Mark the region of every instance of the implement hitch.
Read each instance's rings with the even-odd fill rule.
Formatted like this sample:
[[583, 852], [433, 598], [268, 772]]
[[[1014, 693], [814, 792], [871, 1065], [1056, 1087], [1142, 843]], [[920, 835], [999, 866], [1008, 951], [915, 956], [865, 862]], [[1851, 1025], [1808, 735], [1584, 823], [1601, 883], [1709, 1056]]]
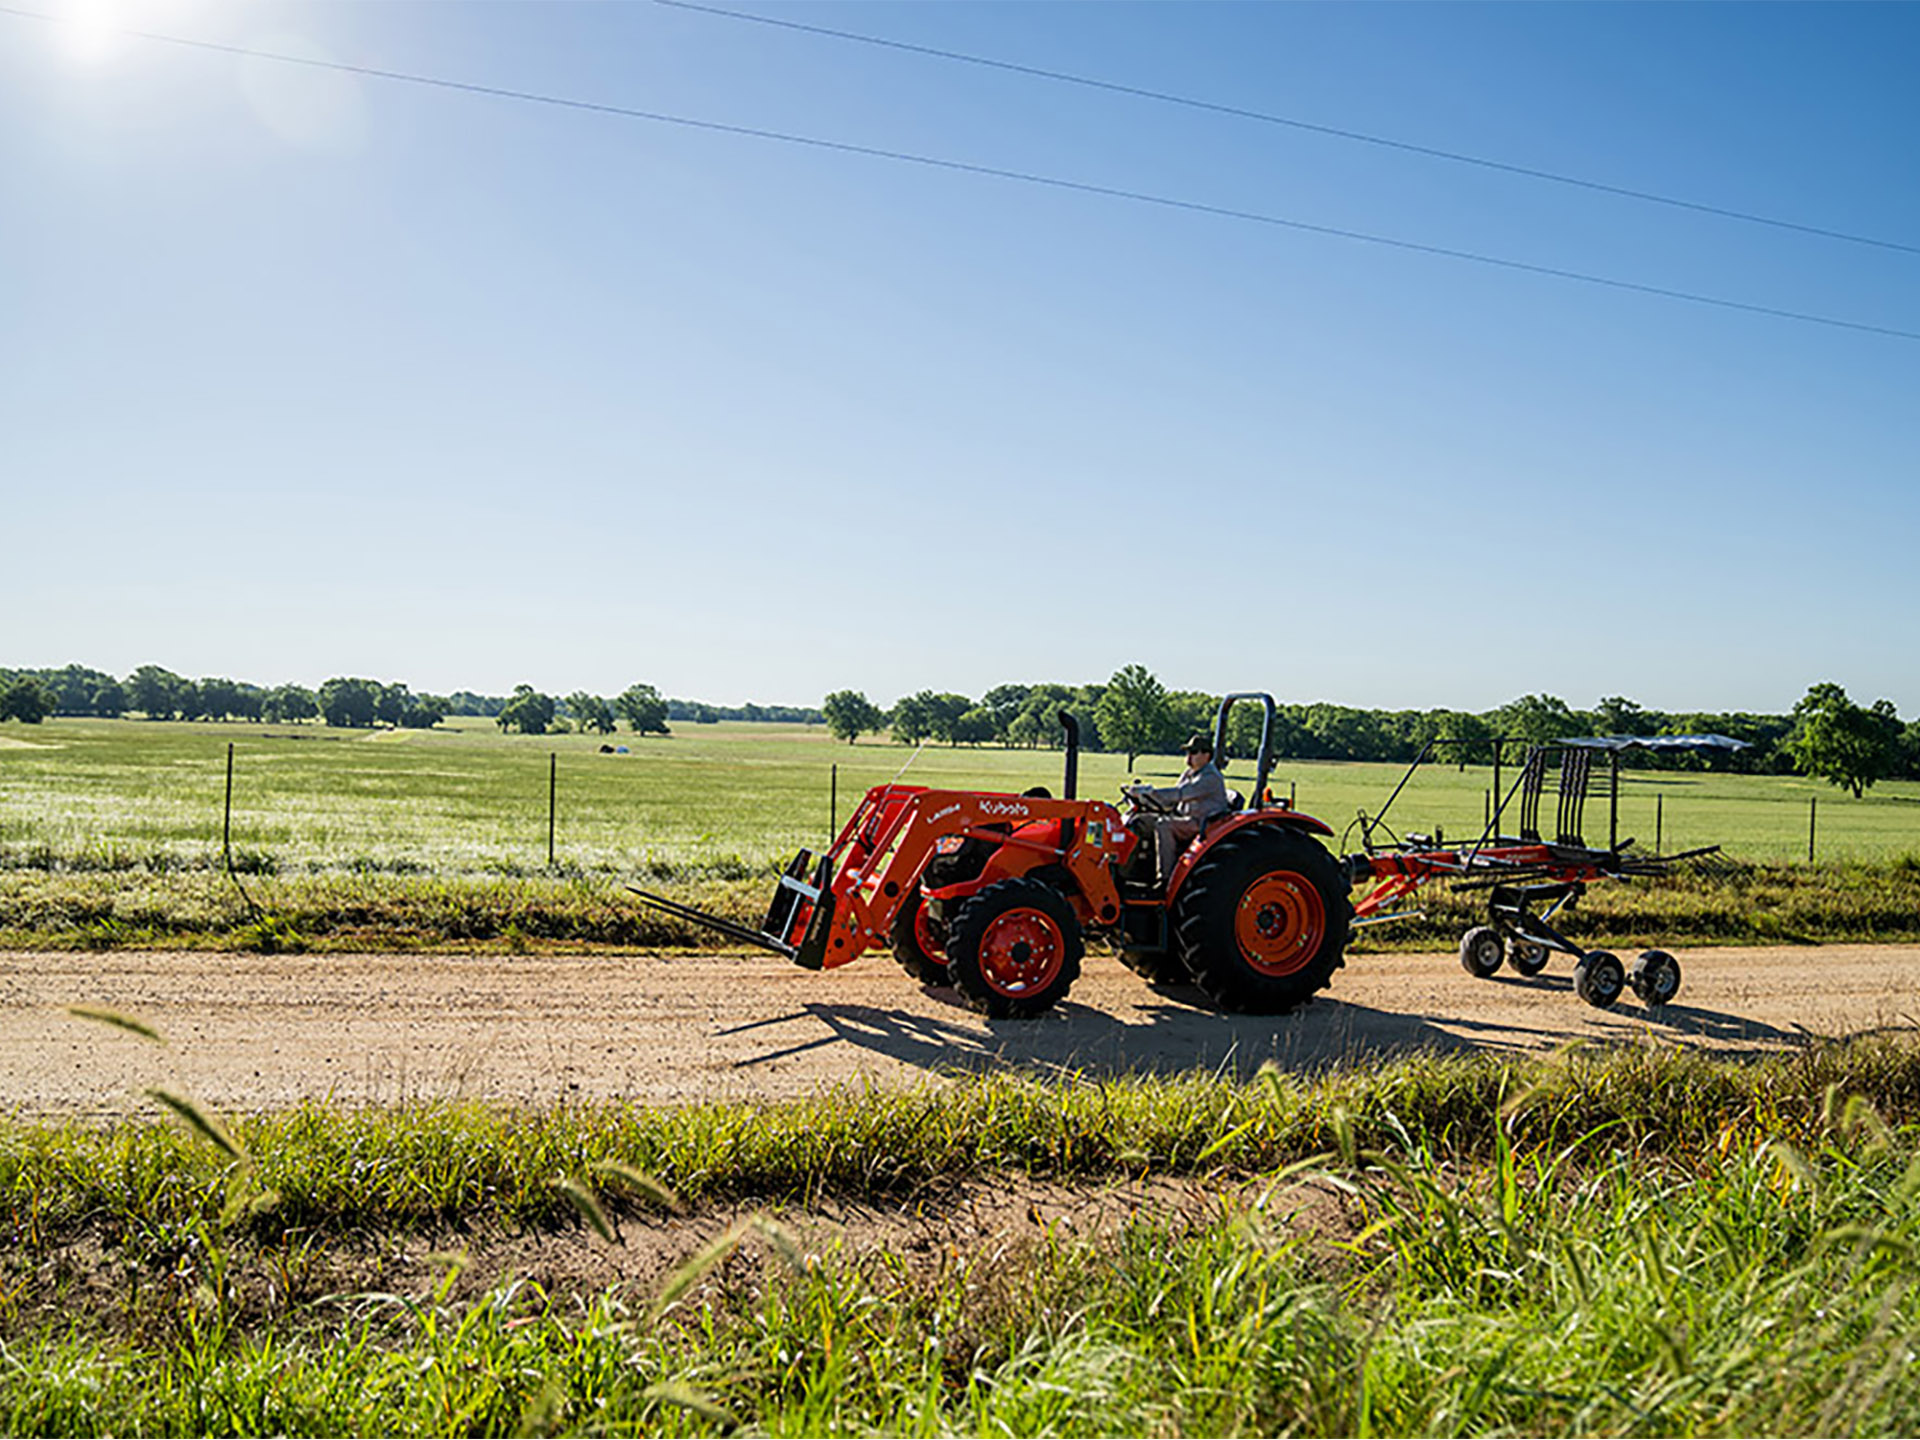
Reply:
[[802, 849], [782, 874], [761, 929], [757, 931], [730, 920], [631, 886], [625, 887], [645, 904], [743, 943], [774, 952], [809, 970], [821, 970], [835, 908], [835, 897], [831, 888], [833, 866], [830, 856], [813, 857], [811, 850]]

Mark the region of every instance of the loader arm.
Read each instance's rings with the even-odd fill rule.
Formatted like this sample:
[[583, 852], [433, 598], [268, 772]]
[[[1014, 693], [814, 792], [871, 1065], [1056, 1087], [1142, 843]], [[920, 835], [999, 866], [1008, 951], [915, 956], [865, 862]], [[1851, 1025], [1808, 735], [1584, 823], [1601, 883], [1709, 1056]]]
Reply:
[[[1135, 843], [1116, 808], [1103, 802], [882, 785], [869, 793], [836, 840], [829, 891], [833, 908], [820, 956], [822, 968], [835, 968], [886, 942], [890, 927], [942, 840], [975, 837], [1027, 852], [1028, 867], [1063, 865], [1074, 884], [1068, 898], [1085, 924], [1101, 927], [1117, 923], [1121, 905], [1111, 865]], [[1036, 821], [1059, 821], [1058, 844], [1040, 844], [1017, 833]]]

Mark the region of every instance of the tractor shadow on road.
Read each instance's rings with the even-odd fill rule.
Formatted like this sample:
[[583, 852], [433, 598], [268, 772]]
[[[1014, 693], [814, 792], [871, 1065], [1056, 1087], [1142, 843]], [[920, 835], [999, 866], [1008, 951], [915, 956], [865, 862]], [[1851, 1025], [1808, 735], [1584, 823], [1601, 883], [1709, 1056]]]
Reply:
[[1292, 1074], [1358, 1068], [1413, 1054], [1543, 1053], [1576, 1039], [1600, 1043], [1659, 1043], [1768, 1049], [1804, 1044], [1812, 1037], [1725, 1014], [1672, 1004], [1658, 1011], [1627, 1005], [1602, 1013], [1582, 1005], [1548, 1025], [1385, 1011], [1328, 996], [1289, 1016], [1250, 1016], [1217, 1012], [1197, 991], [1167, 986], [1120, 1015], [1069, 1002], [1035, 1021], [989, 1021], [971, 1014], [948, 992], [928, 989], [927, 996], [950, 1007], [954, 1015], [854, 1004], [807, 1002], [791, 1020], [810, 1018], [826, 1031], [740, 1064], [751, 1065], [837, 1044], [849, 1044], [930, 1073], [1015, 1074], [1096, 1079], [1207, 1073], [1247, 1079], [1268, 1063]]

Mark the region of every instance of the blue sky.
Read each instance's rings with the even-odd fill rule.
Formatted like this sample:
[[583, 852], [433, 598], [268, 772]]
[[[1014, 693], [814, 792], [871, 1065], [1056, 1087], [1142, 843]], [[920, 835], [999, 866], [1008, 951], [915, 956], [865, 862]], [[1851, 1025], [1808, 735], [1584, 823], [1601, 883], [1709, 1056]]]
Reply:
[[[1001, 680], [1096, 679], [1135, 661], [1182, 689], [1267, 688], [1286, 700], [1479, 709], [1537, 690], [1583, 705], [1619, 692], [1664, 709], [1786, 709], [1816, 679], [1920, 713], [1915, 560], [1920, 528], [1920, 342], [1659, 298], [1198, 213], [697, 129], [453, 92], [128, 37], [114, 25], [1053, 176], [1894, 329], [1920, 331], [1920, 255], [1735, 222], [1291, 129], [655, 4], [103, 4], [64, 6], [65, 25], [0, 14], [0, 526], [8, 539], [0, 664], [165, 665], [271, 683], [361, 673], [430, 689], [618, 690], [634, 679], [712, 700], [805, 703], [850, 686], [883, 703], [924, 686], [977, 694]], [[735, 9], [1114, 81], [1920, 247], [1918, 6], [790, 4]]]

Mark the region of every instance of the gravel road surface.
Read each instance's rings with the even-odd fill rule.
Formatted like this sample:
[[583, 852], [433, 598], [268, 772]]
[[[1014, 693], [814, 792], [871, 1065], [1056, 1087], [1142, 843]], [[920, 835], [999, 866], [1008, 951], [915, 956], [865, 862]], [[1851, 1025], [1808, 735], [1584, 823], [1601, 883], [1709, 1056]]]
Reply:
[[[1154, 991], [1104, 955], [1091, 955], [1067, 1005], [1037, 1022], [989, 1022], [967, 1010], [951, 991], [920, 988], [882, 954], [818, 975], [764, 955], [450, 956], [0, 952], [0, 1113], [27, 1116], [151, 1113], [144, 1087], [178, 1087], [224, 1110], [272, 1108], [319, 1096], [360, 1103], [471, 1097], [544, 1105], [617, 1096], [662, 1103], [805, 1094], [844, 1080], [903, 1086], [960, 1070], [1109, 1075], [1254, 1070], [1266, 1060], [1297, 1070], [1422, 1050], [1541, 1051], [1577, 1040], [1749, 1051], [1920, 1023], [1920, 947], [1833, 946], [1682, 951], [1683, 991], [1663, 1012], [1645, 1009], [1630, 993], [1608, 1012], [1578, 1002], [1564, 959], [1537, 978], [1470, 979], [1451, 954], [1355, 954], [1318, 1002], [1289, 1017], [1227, 1016], [1205, 1009], [1196, 991]], [[134, 1015], [167, 1037], [165, 1047], [66, 1012], [76, 1003]]]

